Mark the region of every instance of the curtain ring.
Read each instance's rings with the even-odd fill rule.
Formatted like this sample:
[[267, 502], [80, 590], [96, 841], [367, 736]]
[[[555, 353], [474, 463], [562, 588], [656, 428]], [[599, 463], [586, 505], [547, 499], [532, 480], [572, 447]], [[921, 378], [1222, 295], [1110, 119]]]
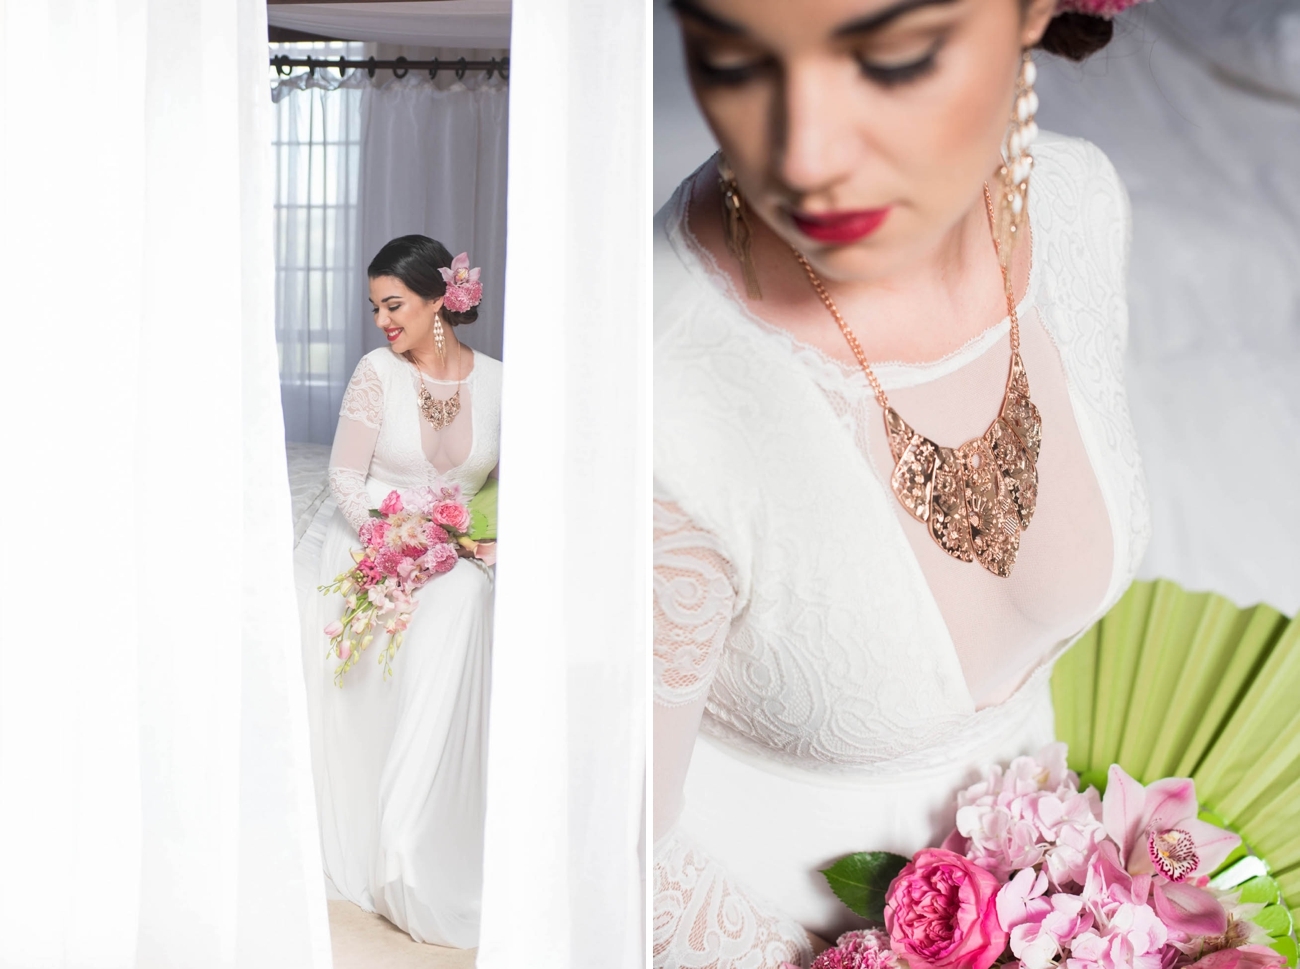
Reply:
[[467, 63], [466, 58], [462, 57], [458, 60], [455, 73], [458, 80], [463, 79], [467, 69]]
[[374, 77], [376, 70], [376, 59], [372, 54], [367, 61], [367, 72], [370, 78]]
[[316, 67], [312, 57], [309, 54], [306, 59], [309, 76], [314, 78]]
[[272, 62], [274, 65], [278, 76], [289, 76], [292, 72], [292, 68], [289, 64], [290, 57], [286, 54], [280, 54], [275, 57]]
[[346, 72], [347, 64], [346, 57], [341, 56], [338, 61], [338, 70], [341, 78], [346, 76]]
[[509, 57], [508, 55], [501, 59], [498, 69], [499, 76], [504, 80], [509, 80]]
[[490, 81], [498, 65], [497, 59], [495, 57], [491, 59], [490, 65], [486, 68], [486, 78]]
[[400, 55], [395, 61], [392, 70], [394, 77], [399, 79], [403, 78], [409, 73], [409, 69], [405, 66], [408, 62], [406, 57]]
[[435, 57], [432, 62], [432, 66], [430, 67], [429, 74], [431, 80], [436, 80], [437, 75], [440, 68], [439, 58]]

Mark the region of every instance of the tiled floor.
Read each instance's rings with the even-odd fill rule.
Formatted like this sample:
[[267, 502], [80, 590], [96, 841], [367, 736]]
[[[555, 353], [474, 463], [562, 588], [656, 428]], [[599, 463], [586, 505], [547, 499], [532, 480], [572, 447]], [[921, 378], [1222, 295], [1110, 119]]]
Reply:
[[475, 950], [460, 950], [417, 943], [382, 917], [362, 910], [350, 902], [331, 898], [328, 905], [334, 969], [472, 969], [475, 963]]

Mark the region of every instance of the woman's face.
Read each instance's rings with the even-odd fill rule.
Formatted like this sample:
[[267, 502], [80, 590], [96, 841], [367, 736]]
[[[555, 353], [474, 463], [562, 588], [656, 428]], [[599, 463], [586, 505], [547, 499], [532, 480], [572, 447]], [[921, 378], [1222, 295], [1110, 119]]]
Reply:
[[877, 280], [933, 250], [962, 219], [1000, 163], [1000, 146], [1008, 125], [1022, 50], [1037, 42], [1051, 16], [1055, 0], [1050, 0], [919, 0], [675, 0], [694, 92], [752, 211], [831, 279]]
[[432, 346], [434, 319], [443, 304], [443, 299], [426, 300], [412, 291], [400, 280], [392, 276], [380, 276], [369, 279], [369, 296], [376, 325], [384, 332], [394, 353], [404, 353], [413, 349]]

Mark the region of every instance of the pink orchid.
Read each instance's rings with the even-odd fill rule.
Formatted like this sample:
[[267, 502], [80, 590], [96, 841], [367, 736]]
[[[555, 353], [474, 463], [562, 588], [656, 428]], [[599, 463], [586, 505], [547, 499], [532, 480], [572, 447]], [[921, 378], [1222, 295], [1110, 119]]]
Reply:
[[463, 312], [473, 307], [481, 300], [482, 288], [480, 280], [480, 267], [470, 268], [467, 253], [462, 253], [454, 257], [450, 267], [440, 267], [440, 272], [446, 285], [444, 304], [448, 310], [455, 312]]
[[1102, 806], [1103, 820], [1107, 833], [1115, 842], [1126, 867], [1133, 874], [1158, 872], [1174, 884], [1212, 871], [1241, 843], [1238, 836], [1199, 819], [1194, 781], [1187, 778], [1166, 778], [1144, 787], [1117, 765], [1112, 765]]
[[1286, 964], [1286, 959], [1279, 953], [1268, 946], [1252, 944], [1213, 952], [1191, 965], [1188, 969], [1279, 969]]
[[328, 637], [332, 639], [342, 633], [343, 627], [339, 620], [334, 620], [327, 625], [324, 629], [324, 634]]
[[351, 654], [351, 645], [346, 641], [339, 643], [337, 651], [337, 655], [340, 660], [346, 661]]
[[1220, 901], [1207, 890], [1190, 884], [1170, 882], [1162, 876], [1149, 873], [1132, 874], [1121, 864], [1115, 843], [1108, 840], [1100, 845], [1090, 862], [1083, 896], [1099, 922], [1104, 924], [1115, 917], [1114, 913], [1125, 905], [1149, 906], [1169, 930], [1188, 936], [1223, 934], [1227, 925], [1227, 915]]

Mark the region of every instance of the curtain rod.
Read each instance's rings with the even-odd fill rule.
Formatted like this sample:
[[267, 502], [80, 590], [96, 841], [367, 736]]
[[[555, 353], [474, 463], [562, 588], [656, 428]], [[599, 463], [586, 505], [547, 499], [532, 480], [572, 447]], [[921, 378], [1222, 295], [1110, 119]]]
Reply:
[[344, 57], [333, 60], [309, 57], [291, 57], [283, 54], [271, 57], [270, 62], [280, 76], [289, 76], [295, 67], [306, 67], [311, 76], [318, 69], [337, 70], [342, 78], [349, 69], [365, 69], [370, 77], [374, 77], [376, 70], [391, 70], [396, 78], [403, 78], [412, 70], [428, 71], [431, 78], [435, 78], [440, 70], [451, 70], [459, 80], [469, 71], [484, 71], [489, 79], [496, 73], [504, 80], [509, 80], [509, 56], [487, 60], [468, 60], [463, 57], [455, 60], [434, 59], [430, 61], [413, 61], [401, 56], [393, 60], [378, 60], [372, 56], [364, 60], [350, 60]]

